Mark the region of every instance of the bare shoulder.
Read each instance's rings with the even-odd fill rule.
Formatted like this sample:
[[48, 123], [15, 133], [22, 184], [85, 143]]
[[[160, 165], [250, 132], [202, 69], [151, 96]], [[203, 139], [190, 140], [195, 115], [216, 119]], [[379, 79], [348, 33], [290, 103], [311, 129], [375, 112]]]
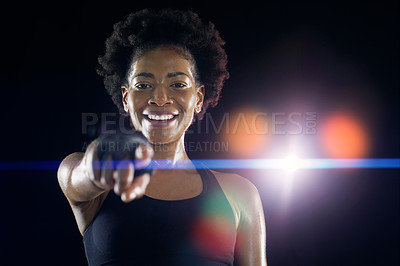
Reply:
[[237, 174], [219, 172], [212, 170], [211, 169], [212, 172], [215, 176], [223, 189], [225, 189], [231, 193], [237, 194], [239, 196], [241, 195], [242, 197], [247, 198], [250, 196], [258, 196], [259, 194], [257, 189], [255, 185], [249, 180], [248, 179]]
[[74, 152], [63, 159], [58, 169], [57, 175], [60, 186], [63, 191], [67, 188], [68, 184], [68, 179], [70, 175], [72, 170], [79, 164], [85, 154], [82, 152]]
[[[80, 164], [84, 157], [85, 153], [83, 152], [74, 152], [64, 158], [59, 166], [57, 174], [58, 180], [60, 185], [63, 190], [67, 188], [68, 182], [69, 177], [74, 168], [75, 168]], [[87, 148], [89, 148], [89, 146], [96, 145], [97, 143], [97, 139], [96, 139], [91, 142]]]
[[215, 176], [226, 196], [231, 206], [234, 213], [237, 227], [242, 220], [247, 222], [253, 220], [256, 215], [262, 211], [263, 208], [258, 190], [254, 184], [248, 179], [237, 174], [228, 173], [224, 173], [211, 170]]

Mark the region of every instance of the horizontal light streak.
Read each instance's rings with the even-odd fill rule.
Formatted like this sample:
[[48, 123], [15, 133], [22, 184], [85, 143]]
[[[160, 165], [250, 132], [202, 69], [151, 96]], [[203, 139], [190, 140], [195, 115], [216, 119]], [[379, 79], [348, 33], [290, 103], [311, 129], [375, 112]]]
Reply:
[[[348, 158], [338, 159], [316, 158], [299, 158], [299, 169], [330, 169], [353, 168], [400, 168], [400, 158]], [[197, 168], [226, 169], [282, 169], [286, 168], [286, 159], [200, 159], [191, 160]], [[62, 161], [0, 161], [0, 170], [57, 170], [61, 162]], [[166, 169], [175, 168], [188, 169], [195, 167], [191, 164], [184, 163], [175, 165], [171, 165], [170, 161], [164, 160], [156, 160], [153, 166], [156, 169]]]

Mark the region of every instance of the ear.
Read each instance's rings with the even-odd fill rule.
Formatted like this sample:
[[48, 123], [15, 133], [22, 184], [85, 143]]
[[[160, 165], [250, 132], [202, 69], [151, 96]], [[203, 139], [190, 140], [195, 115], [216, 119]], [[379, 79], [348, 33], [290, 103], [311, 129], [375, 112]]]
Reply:
[[201, 110], [204, 100], [205, 94], [205, 89], [204, 85], [200, 85], [197, 89], [196, 95], [197, 93], [197, 98], [195, 108], [196, 115], [197, 114], [201, 112]]
[[121, 86], [122, 94], [122, 101], [124, 108], [125, 111], [128, 112], [128, 106], [127, 97], [129, 90], [125, 85], [123, 85]]

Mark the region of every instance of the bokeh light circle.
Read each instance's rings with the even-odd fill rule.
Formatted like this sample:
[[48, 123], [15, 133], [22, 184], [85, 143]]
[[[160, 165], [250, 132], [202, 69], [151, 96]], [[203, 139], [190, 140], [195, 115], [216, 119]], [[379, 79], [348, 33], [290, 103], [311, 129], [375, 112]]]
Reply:
[[328, 157], [339, 158], [362, 158], [367, 156], [370, 147], [369, 138], [367, 131], [360, 119], [353, 115], [348, 113], [338, 112], [329, 115], [323, 119], [319, 129], [319, 134], [323, 151]]

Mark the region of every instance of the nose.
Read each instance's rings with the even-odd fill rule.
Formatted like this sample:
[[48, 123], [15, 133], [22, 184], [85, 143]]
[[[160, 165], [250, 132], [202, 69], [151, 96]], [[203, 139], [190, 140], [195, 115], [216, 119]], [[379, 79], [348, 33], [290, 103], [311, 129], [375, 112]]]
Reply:
[[165, 104], [169, 104], [173, 102], [171, 98], [170, 98], [168, 94], [168, 90], [165, 86], [161, 85], [159, 85], [154, 88], [151, 96], [148, 102], [148, 104], [155, 104], [159, 106], [164, 106]]

